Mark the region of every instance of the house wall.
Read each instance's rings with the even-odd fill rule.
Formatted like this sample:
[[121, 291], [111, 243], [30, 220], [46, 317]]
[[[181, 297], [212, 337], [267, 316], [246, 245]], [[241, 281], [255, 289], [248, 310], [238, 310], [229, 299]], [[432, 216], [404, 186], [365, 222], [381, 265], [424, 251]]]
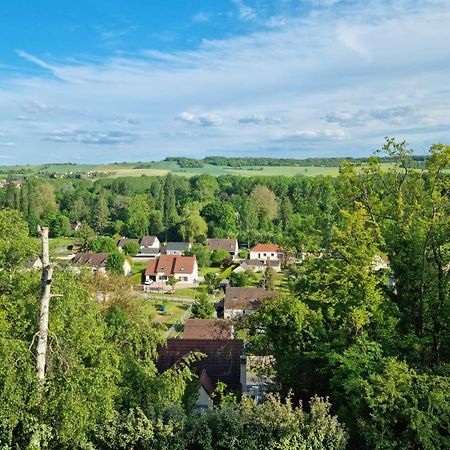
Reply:
[[199, 388], [197, 402], [196, 400], [195, 407], [197, 409], [206, 409], [212, 407], [213, 403], [212, 399], [211, 398], [206, 391], [203, 386], [200, 386]]
[[273, 260], [278, 260], [281, 258], [281, 254], [278, 252], [256, 252], [250, 251], [250, 258], [248, 259], [254, 259], [262, 261]]
[[255, 312], [254, 310], [248, 310], [228, 309], [224, 309], [224, 319], [235, 319], [249, 315]]

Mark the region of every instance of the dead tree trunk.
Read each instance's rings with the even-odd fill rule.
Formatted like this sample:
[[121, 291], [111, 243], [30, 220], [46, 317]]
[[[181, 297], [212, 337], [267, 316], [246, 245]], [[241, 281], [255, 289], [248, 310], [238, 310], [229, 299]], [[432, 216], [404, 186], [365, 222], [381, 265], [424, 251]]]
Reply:
[[42, 384], [45, 377], [45, 373], [47, 349], [49, 313], [49, 304], [51, 296], [51, 285], [52, 281], [53, 267], [50, 263], [49, 256], [49, 250], [48, 227], [39, 228], [39, 232], [41, 236], [42, 248], [42, 260], [41, 295], [38, 338], [37, 345], [37, 375], [39, 383]]

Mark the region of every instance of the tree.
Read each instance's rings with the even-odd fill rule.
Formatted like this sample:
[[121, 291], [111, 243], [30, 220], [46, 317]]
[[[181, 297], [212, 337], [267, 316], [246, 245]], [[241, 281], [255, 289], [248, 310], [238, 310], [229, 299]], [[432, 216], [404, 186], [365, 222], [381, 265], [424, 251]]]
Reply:
[[9, 272], [19, 267], [25, 262], [26, 258], [37, 254], [37, 248], [32, 242], [28, 235], [28, 227], [19, 211], [8, 209], [4, 209], [0, 211], [0, 268]]
[[229, 278], [231, 287], [243, 287], [248, 285], [248, 278], [246, 273], [244, 272], [232, 272]]
[[116, 274], [124, 274], [124, 268], [125, 258], [122, 252], [116, 251], [113, 252], [109, 254], [106, 265], [106, 269]]
[[267, 290], [274, 290], [275, 286], [275, 278], [276, 274], [273, 268], [267, 266], [264, 272], [263, 281], [264, 288]]
[[237, 232], [237, 216], [236, 212], [231, 204], [222, 202], [214, 202], [205, 206], [201, 211], [201, 215], [207, 223], [210, 234], [214, 237], [219, 237], [227, 238], [236, 236]]
[[219, 266], [223, 263], [224, 260], [230, 257], [230, 254], [226, 251], [222, 249], [216, 249], [212, 251], [211, 256], [211, 262]]
[[197, 295], [196, 300], [192, 307], [192, 318], [207, 319], [212, 318], [215, 312], [215, 309], [206, 292], [202, 291]]
[[205, 240], [207, 233], [208, 228], [206, 223], [202, 217], [196, 212], [191, 212], [186, 218], [180, 225], [180, 234], [184, 240], [192, 243], [197, 242], [201, 242]]
[[164, 190], [164, 224], [166, 229], [172, 227], [178, 221], [178, 216], [176, 206], [175, 188], [174, 185], [173, 175], [170, 173], [165, 177]]
[[167, 280], [167, 282], [166, 282], [171, 288], [172, 294], [174, 291], [175, 286], [178, 282], [178, 281], [174, 276], [170, 276]]
[[133, 241], [131, 241], [124, 245], [123, 249], [125, 254], [128, 255], [133, 256], [140, 252], [140, 247], [138, 243]]
[[101, 191], [98, 195], [94, 205], [93, 212], [92, 221], [93, 227], [98, 233], [103, 234], [109, 225], [110, 223], [110, 213], [105, 192]]
[[191, 178], [191, 183], [194, 196], [194, 199], [201, 202], [205, 202], [212, 201], [215, 197], [217, 193], [219, 186], [217, 180], [217, 178], [208, 174], [203, 174], [196, 177]]
[[204, 280], [203, 283], [206, 287], [208, 293], [211, 294], [217, 289], [219, 284], [219, 280], [216, 274], [211, 272], [207, 272], [204, 276]]
[[275, 195], [267, 186], [261, 185], [256, 185], [253, 189], [250, 196], [253, 201], [257, 211], [264, 212], [269, 220], [273, 220], [277, 216], [278, 210], [278, 203], [277, 199]]
[[195, 246], [193, 247], [189, 250], [184, 253], [188, 256], [195, 256], [197, 260], [197, 262], [200, 268], [209, 267], [210, 265], [210, 253], [207, 247], [202, 245], [198, 245], [200, 246]]
[[99, 253], [113, 253], [118, 251], [116, 244], [116, 242], [112, 238], [105, 236], [97, 236], [90, 244], [90, 249], [92, 252]]
[[133, 197], [127, 209], [127, 218], [126, 222], [127, 234], [132, 237], [140, 237], [148, 234], [149, 227], [150, 223], [149, 221], [150, 209], [147, 197], [142, 194]]
[[93, 229], [86, 223], [82, 223], [77, 233], [81, 252], [87, 252], [91, 250], [91, 245], [95, 238], [95, 233]]

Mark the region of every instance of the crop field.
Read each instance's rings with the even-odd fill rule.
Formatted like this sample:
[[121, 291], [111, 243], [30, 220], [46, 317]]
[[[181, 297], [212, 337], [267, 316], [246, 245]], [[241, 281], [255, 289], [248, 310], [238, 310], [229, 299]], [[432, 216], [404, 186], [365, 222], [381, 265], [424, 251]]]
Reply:
[[[311, 176], [329, 176], [334, 177], [339, 174], [339, 167], [317, 166], [250, 166], [234, 167], [218, 166], [204, 163], [202, 167], [182, 168], [174, 161], [156, 161], [147, 163], [135, 163], [89, 164], [49, 164], [29, 166], [0, 166], [0, 178], [17, 177], [34, 175], [38, 173], [61, 174], [96, 172], [110, 177], [147, 176], [164, 176], [170, 173], [181, 176], [190, 177], [205, 174], [209, 174], [215, 176], [228, 175], [249, 177], [254, 176]], [[393, 165], [388, 163], [383, 163], [382, 167], [385, 171]]]

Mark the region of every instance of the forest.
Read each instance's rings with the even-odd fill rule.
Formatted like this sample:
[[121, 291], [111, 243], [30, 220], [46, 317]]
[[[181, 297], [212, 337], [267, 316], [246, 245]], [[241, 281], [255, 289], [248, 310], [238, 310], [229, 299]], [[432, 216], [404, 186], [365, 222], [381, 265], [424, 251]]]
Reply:
[[[450, 449], [450, 179], [450, 146], [434, 145], [420, 168], [407, 145], [388, 138], [380, 153], [366, 162], [343, 162], [338, 177], [250, 177], [202, 175], [190, 178], [176, 176], [107, 178], [95, 180], [53, 179], [37, 176], [24, 177], [20, 188], [10, 183], [0, 191], [0, 443], [2, 449], [312, 449]], [[164, 341], [151, 324], [153, 308], [141, 298], [136, 298], [120, 275], [111, 275], [109, 298], [104, 302], [95, 301], [95, 278], [63, 269], [55, 270], [51, 304], [48, 369], [44, 385], [38, 383], [35, 372], [34, 340], [38, 327], [40, 280], [39, 273], [24, 270], [24, 262], [34, 251], [38, 225], [48, 226], [52, 237], [76, 235], [70, 224], [78, 222], [92, 235], [138, 237], [146, 234], [157, 235], [161, 241], [185, 240], [201, 244], [209, 237], [236, 237], [244, 248], [258, 242], [276, 242], [285, 249], [308, 255], [302, 262], [286, 268], [289, 290], [263, 303], [258, 311], [235, 324], [246, 341], [248, 353], [273, 356], [274, 363], [270, 370], [276, 382], [266, 402], [258, 404], [245, 397], [238, 398], [217, 388], [215, 407], [199, 414], [192, 410], [192, 386], [196, 381], [189, 365], [202, 355], [193, 355], [160, 376], [155, 367], [157, 345]], [[389, 158], [390, 166], [382, 169], [383, 158]]]

